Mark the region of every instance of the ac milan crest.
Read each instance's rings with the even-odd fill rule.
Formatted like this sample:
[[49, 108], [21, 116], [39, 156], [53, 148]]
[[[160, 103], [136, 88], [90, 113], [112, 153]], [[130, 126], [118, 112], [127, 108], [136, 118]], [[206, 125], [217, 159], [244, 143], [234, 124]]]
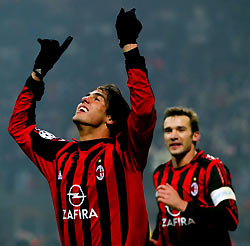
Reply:
[[192, 196], [196, 196], [198, 193], [198, 184], [195, 182], [194, 181], [191, 185], [191, 192]]
[[96, 178], [100, 181], [104, 179], [105, 173], [104, 167], [102, 165], [98, 165], [96, 169]]

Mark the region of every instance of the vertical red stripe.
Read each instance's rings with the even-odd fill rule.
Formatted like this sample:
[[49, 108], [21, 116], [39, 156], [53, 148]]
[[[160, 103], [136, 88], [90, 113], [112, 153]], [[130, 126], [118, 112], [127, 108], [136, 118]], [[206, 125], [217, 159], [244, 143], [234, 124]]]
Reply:
[[199, 194], [198, 192], [200, 203], [201, 201], [204, 205], [208, 205], [207, 204], [205, 200], [205, 195], [208, 194], [207, 184], [205, 180], [206, 172], [207, 171], [203, 168], [201, 168], [198, 179], [199, 183]]
[[223, 187], [225, 184], [225, 180], [223, 176], [223, 172], [222, 171], [218, 164], [216, 163], [215, 167], [217, 168], [219, 175], [221, 179], [222, 185]]
[[230, 185], [229, 182], [227, 175], [227, 173], [225, 167], [223, 163], [218, 163], [218, 165], [220, 168], [223, 175], [225, 184], [226, 186]]
[[[79, 206], [75, 207], [72, 208], [79, 211], [77, 213], [78, 215], [74, 220], [75, 233], [76, 237], [77, 245], [84, 245], [82, 229], [82, 220], [81, 216], [83, 215], [79, 215], [81, 207]], [[80, 165], [78, 164], [76, 169], [73, 181], [73, 185], [81, 185], [83, 171], [84, 169], [84, 165]], [[84, 160], [81, 159], [81, 157], [80, 155], [78, 162], [79, 163], [84, 163]], [[74, 200], [76, 204], [80, 204], [80, 200], [75, 198]], [[69, 199], [68, 197], [65, 199]], [[86, 195], [88, 194], [83, 194]], [[80, 174], [82, 175], [79, 175]], [[84, 204], [84, 201], [83, 202]]]
[[[62, 209], [67, 211], [67, 201], [66, 203], [67, 195], [66, 187], [67, 185], [67, 181], [66, 177], [64, 177], [61, 184], [60, 191], [62, 199]], [[70, 245], [68, 229], [68, 224], [67, 220], [64, 219], [63, 221], [64, 223], [64, 241], [65, 245]], [[68, 171], [70, 166], [68, 162], [67, 161], [65, 168], [66, 169], [64, 173], [66, 174]], [[63, 216], [64, 216], [64, 212], [62, 211], [58, 211], [58, 213], [59, 213], [63, 212]]]
[[[120, 218], [120, 210], [118, 193], [116, 179], [114, 167], [113, 165], [105, 165], [106, 174], [105, 174], [107, 179], [106, 180], [108, 194], [109, 200], [110, 215], [111, 225], [111, 242], [116, 243], [120, 243], [122, 240], [121, 236], [120, 223], [121, 223]], [[114, 151], [110, 148], [108, 152], [107, 150], [105, 154], [105, 159], [104, 163], [107, 164], [109, 163], [109, 159], [110, 161], [113, 157], [112, 152]]]
[[68, 227], [68, 223], [66, 222], [64, 222], [64, 243], [63, 241], [64, 244], [62, 245], [70, 245]]
[[226, 208], [229, 212], [234, 220], [236, 225], [238, 225], [238, 220], [232, 211], [227, 207]]
[[90, 220], [91, 227], [90, 229], [92, 241], [92, 245], [101, 245], [101, 233], [100, 220], [99, 215], [100, 217], [98, 202], [96, 188], [96, 180], [94, 173], [95, 175], [95, 164], [99, 157], [102, 152], [102, 150], [91, 162], [89, 166], [88, 172], [92, 174], [90, 179], [87, 180], [88, 194], [89, 200], [89, 213], [92, 207], [98, 216], [98, 218], [94, 217], [93, 216]]
[[159, 175], [159, 171], [158, 171], [153, 175], [153, 179], [155, 190], [157, 186], [157, 183]]

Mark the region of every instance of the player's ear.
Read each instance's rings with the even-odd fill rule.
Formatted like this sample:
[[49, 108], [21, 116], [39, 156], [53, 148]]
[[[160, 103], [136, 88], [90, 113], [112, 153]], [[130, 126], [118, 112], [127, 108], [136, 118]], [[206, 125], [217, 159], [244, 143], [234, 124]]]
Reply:
[[198, 131], [194, 132], [192, 138], [193, 142], [198, 142], [200, 139], [200, 133], [201, 132]]
[[111, 125], [113, 125], [117, 122], [115, 121], [114, 121], [110, 115], [107, 115], [106, 124]]

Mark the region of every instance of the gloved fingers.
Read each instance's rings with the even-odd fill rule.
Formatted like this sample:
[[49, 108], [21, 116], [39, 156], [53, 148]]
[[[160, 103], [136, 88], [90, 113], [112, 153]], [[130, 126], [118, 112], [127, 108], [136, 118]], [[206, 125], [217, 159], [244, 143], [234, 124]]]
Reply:
[[125, 12], [123, 8], [122, 7], [118, 15], [119, 16], [123, 15]]
[[70, 36], [69, 35], [61, 46], [60, 48], [61, 54], [66, 50], [72, 41], [73, 39], [74, 38]]
[[36, 40], [40, 43], [38, 44], [42, 44], [42, 40], [43, 39], [39, 38]]
[[59, 42], [56, 40], [48, 39], [44, 39], [38, 38], [37, 40], [41, 46], [42, 49], [55, 49], [55, 48], [59, 47]]
[[133, 8], [126, 13], [130, 13], [135, 14], [136, 9], [134, 8]]

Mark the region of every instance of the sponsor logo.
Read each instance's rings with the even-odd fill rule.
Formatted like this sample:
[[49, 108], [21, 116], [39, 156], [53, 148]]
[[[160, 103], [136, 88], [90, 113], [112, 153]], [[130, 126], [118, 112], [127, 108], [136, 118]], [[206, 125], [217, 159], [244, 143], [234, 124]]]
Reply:
[[176, 210], [172, 209], [168, 206], [166, 205], [165, 207], [167, 212], [174, 218], [162, 218], [162, 227], [175, 226], [187, 226], [192, 224], [196, 224], [194, 220], [191, 218], [181, 217], [181, 211]]
[[98, 216], [94, 209], [92, 207], [90, 211], [90, 212], [86, 209], [79, 209], [69, 210], [63, 209], [63, 219], [65, 220], [74, 219], [78, 218], [83, 220], [86, 219], [91, 219], [93, 217], [98, 218]]
[[165, 207], [167, 211], [171, 216], [175, 217], [180, 215], [181, 211], [175, 210], [174, 210], [168, 206], [166, 204]]
[[[69, 193], [67, 194], [69, 197], [69, 201], [72, 206], [81, 206], [84, 200], [87, 196], [83, 193], [81, 186], [77, 185], [73, 185], [70, 189]], [[77, 192], [73, 192], [74, 189], [77, 190], [79, 191]], [[75, 189], [76, 186], [77, 189]]]
[[177, 218], [170, 219], [164, 218], [162, 218], [162, 227], [174, 226], [178, 225], [179, 226], [188, 226], [192, 224], [196, 224], [194, 220], [191, 218], [179, 217]]
[[98, 216], [94, 208], [90, 208], [89, 210], [85, 208], [86, 209], [79, 209], [79, 208], [83, 203], [87, 197], [83, 192], [83, 191], [80, 185], [72, 185], [72, 186], [67, 194], [69, 201], [69, 203], [75, 208], [71, 210], [69, 210], [63, 209], [63, 220], [78, 219], [84, 220], [85, 219], [98, 218]]

